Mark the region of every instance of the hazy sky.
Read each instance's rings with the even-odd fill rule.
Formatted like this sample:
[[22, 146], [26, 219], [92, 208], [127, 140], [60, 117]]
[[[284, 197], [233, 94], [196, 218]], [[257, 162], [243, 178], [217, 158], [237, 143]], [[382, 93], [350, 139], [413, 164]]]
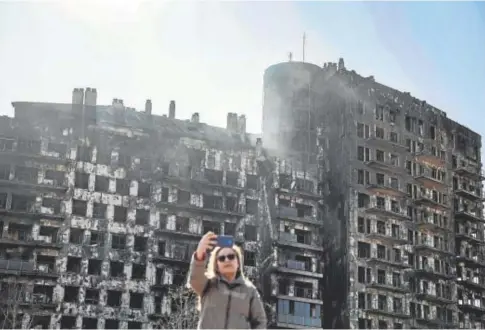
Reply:
[[98, 89], [98, 104], [109, 104], [113, 98], [121, 98], [129, 106], [142, 109], [146, 98], [152, 98], [154, 113], [167, 114], [169, 100], [177, 101], [177, 118], [188, 119], [193, 112], [199, 112], [201, 121], [224, 127], [227, 112], [246, 113], [249, 132], [261, 132], [262, 78], [264, 69], [271, 64], [287, 60], [289, 51], [293, 52], [295, 60], [301, 60], [303, 31], [307, 34], [306, 61], [318, 64], [344, 57], [346, 66], [365, 76], [374, 75], [377, 81], [411, 93], [447, 112], [451, 117], [485, 136], [485, 2], [411, 2], [407, 3], [361, 2], [198, 2], [144, 2], [128, 1], [104, 2], [68, 1], [56, 2], [0, 2], [0, 114], [13, 115], [11, 101], [39, 101], [70, 102], [73, 87], [94, 87]]

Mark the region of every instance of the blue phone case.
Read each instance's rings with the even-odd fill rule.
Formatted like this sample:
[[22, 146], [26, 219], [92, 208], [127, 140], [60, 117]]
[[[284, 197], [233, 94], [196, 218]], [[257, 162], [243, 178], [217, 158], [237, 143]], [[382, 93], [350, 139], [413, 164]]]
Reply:
[[220, 247], [232, 247], [234, 244], [234, 237], [232, 236], [222, 236], [222, 235], [217, 237], [217, 245]]

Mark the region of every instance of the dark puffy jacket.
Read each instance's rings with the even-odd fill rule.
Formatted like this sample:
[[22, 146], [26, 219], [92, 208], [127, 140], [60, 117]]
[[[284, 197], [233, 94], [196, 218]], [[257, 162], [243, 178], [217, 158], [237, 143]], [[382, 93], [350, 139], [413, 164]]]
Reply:
[[220, 277], [209, 279], [205, 276], [206, 268], [206, 260], [200, 261], [196, 259], [194, 254], [192, 257], [189, 275], [189, 283], [193, 290], [201, 297], [201, 308], [198, 329], [266, 329], [267, 325], [267, 319], [263, 304], [258, 291], [252, 283], [240, 277], [229, 283]]

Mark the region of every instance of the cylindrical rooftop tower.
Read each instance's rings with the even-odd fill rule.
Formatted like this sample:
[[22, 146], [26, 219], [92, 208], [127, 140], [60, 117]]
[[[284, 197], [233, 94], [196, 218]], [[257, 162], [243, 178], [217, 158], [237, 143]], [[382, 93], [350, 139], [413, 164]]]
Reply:
[[311, 154], [316, 152], [316, 118], [314, 102], [315, 98], [313, 83], [322, 72], [322, 68], [314, 64], [299, 62], [286, 62], [273, 65], [266, 69], [264, 76], [263, 125], [263, 140], [265, 148], [285, 153], [290, 152], [299, 152]]

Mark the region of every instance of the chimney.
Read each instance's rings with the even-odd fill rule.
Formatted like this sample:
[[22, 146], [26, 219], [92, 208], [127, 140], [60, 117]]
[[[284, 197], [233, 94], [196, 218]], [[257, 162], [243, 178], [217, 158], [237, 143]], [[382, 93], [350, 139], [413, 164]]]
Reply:
[[256, 141], [256, 155], [257, 157], [261, 156], [262, 152], [262, 138], [257, 138]]
[[345, 70], [344, 60], [343, 58], [339, 58], [338, 66], [338, 70], [341, 71], [341, 70]]
[[170, 101], [169, 110], [169, 118], [171, 119], [175, 119], [175, 117], [176, 105], [174, 100], [172, 100]]
[[199, 114], [200, 113], [196, 112], [192, 114], [192, 120], [191, 118], [192, 123], [199, 123]]
[[242, 134], [246, 133], [246, 119], [245, 115], [240, 115], [238, 119], [237, 118], [238, 132]]
[[237, 121], [238, 123], [237, 115], [238, 114], [234, 113], [231, 112], [227, 114], [227, 120], [226, 129], [235, 132], [237, 132], [238, 126]]
[[87, 87], [85, 92], [84, 99], [85, 97], [84, 101], [85, 105], [92, 106], [96, 106], [97, 104], [97, 91], [95, 88], [91, 88]]
[[82, 105], [84, 101], [84, 89], [82, 88], [74, 88], [72, 94], [72, 104], [80, 104]]
[[145, 105], [145, 112], [146, 114], [150, 114], [151, 116], [152, 112], [152, 103], [150, 99], [147, 99]]
[[118, 108], [124, 108], [123, 100], [122, 99], [118, 99], [114, 98], [112, 102], [112, 106]]

